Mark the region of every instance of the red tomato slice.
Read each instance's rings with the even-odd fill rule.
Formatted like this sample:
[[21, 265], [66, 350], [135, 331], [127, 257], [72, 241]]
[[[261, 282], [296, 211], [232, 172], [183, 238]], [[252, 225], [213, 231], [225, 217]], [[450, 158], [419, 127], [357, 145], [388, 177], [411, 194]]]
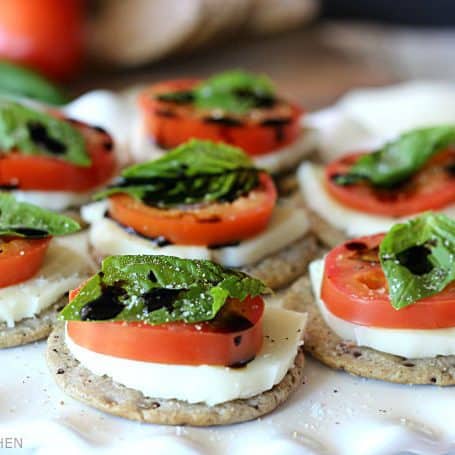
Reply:
[[10, 286], [27, 280], [35, 275], [40, 268], [44, 260], [45, 255], [49, 245], [51, 238], [37, 239], [25, 239], [14, 237], [9, 238], [4, 238], [0, 240], [0, 287]]
[[161, 209], [148, 206], [126, 194], [113, 195], [109, 199], [109, 215], [123, 225], [131, 228], [140, 234], [150, 238], [163, 237], [174, 244], [203, 245], [222, 245], [231, 243], [251, 237], [264, 230], [268, 223], [277, 199], [277, 193], [272, 178], [263, 172], [260, 176], [260, 185], [245, 196], [239, 198], [231, 203], [213, 203], [201, 208], [184, 210], [174, 209]]
[[9, 186], [23, 190], [62, 191], [83, 192], [91, 190], [105, 183], [113, 176], [117, 166], [111, 137], [101, 128], [91, 126], [72, 120], [73, 125], [84, 135], [86, 141], [87, 149], [92, 161], [89, 167], [76, 166], [61, 159], [45, 156], [29, 156], [14, 152], [0, 157], [0, 185]]
[[0, 5], [0, 56], [28, 66], [42, 72], [50, 77], [60, 79], [67, 79], [74, 76], [80, 66], [83, 53], [84, 10], [84, 0], [1, 0]]
[[325, 178], [325, 184], [328, 191], [332, 196], [344, 205], [365, 212], [380, 215], [398, 217], [410, 215], [430, 210], [438, 210], [455, 202], [455, 177], [451, 166], [455, 165], [455, 148], [451, 148], [440, 153], [428, 162], [426, 166], [401, 186], [393, 189], [378, 189], [366, 183], [361, 183], [350, 185], [339, 185], [334, 182], [334, 177], [341, 174], [345, 174], [363, 153], [352, 153], [332, 162], [326, 167]]
[[455, 283], [451, 283], [439, 294], [422, 299], [411, 305], [399, 310], [393, 308], [389, 298], [386, 279], [379, 262], [378, 255], [379, 245], [385, 234], [378, 235], [363, 237], [349, 241], [330, 251], [326, 258], [321, 297], [329, 311], [339, 318], [356, 324], [375, 327], [411, 329], [431, 329], [455, 327]]
[[192, 365], [215, 365], [240, 366], [253, 359], [260, 350], [263, 342], [262, 321], [264, 303], [262, 297], [248, 298], [242, 301], [232, 299], [225, 304], [214, 320], [195, 324], [177, 323], [168, 323], [154, 326], [142, 323], [69, 321], [67, 325], [68, 335], [78, 345], [98, 353], [134, 360], [169, 364]]
[[241, 148], [250, 155], [264, 155], [295, 141], [301, 131], [300, 122], [302, 111], [297, 105], [281, 101], [271, 108], [253, 109], [246, 115], [239, 118], [233, 116], [219, 121], [214, 119], [210, 111], [195, 108], [192, 104], [180, 104], [161, 101], [155, 97], [159, 94], [192, 89], [199, 80], [190, 79], [164, 82], [153, 86], [143, 92], [139, 98], [139, 103], [143, 111], [146, 129], [151, 138], [162, 147], [167, 149], [176, 147], [192, 138], [211, 140], [215, 142], [224, 142]]

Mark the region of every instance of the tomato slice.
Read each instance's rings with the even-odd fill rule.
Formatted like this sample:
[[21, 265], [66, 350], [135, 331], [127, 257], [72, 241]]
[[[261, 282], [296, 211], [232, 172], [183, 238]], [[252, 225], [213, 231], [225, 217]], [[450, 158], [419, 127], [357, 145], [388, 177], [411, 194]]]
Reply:
[[179, 323], [168, 323], [154, 326], [137, 322], [94, 322], [68, 321], [67, 326], [68, 335], [78, 345], [98, 353], [135, 360], [168, 364], [193, 365], [212, 365], [241, 366], [254, 358], [260, 350], [263, 342], [262, 321], [264, 303], [261, 297], [248, 297], [242, 301], [231, 299], [222, 308], [214, 320], [195, 324]]
[[174, 244], [203, 245], [211, 246], [228, 244], [254, 236], [265, 229], [268, 223], [277, 199], [277, 193], [272, 178], [267, 174], [263, 172], [260, 176], [260, 185], [245, 196], [239, 198], [231, 203], [214, 203], [197, 208], [181, 209], [161, 209], [149, 206], [126, 194], [113, 195], [109, 199], [109, 214], [115, 220], [140, 234], [150, 238], [163, 237]]
[[52, 78], [63, 79], [75, 78], [80, 68], [84, 51], [84, 34], [85, 4], [84, 0], [1, 0], [0, 5], [0, 58], [11, 60], [36, 69]]
[[75, 121], [71, 121], [76, 128], [83, 134], [86, 141], [87, 149], [92, 161], [90, 167], [77, 166], [58, 158], [43, 156], [29, 156], [14, 152], [0, 157], [0, 185], [23, 190], [63, 191], [82, 192], [91, 190], [105, 183], [113, 176], [117, 166], [111, 137], [102, 129], [98, 127], [94, 127]]
[[266, 154], [295, 141], [301, 131], [300, 120], [303, 110], [296, 105], [279, 100], [273, 107], [252, 109], [249, 113], [243, 116], [216, 117], [213, 112], [197, 108], [190, 103], [176, 103], [157, 100], [156, 96], [160, 94], [192, 89], [199, 81], [194, 79], [184, 79], [159, 83], [145, 90], [139, 97], [139, 104], [143, 111], [145, 127], [149, 135], [157, 144], [166, 149], [173, 148], [193, 138], [204, 139], [227, 143], [241, 148], [250, 155], [261, 155]]
[[393, 308], [388, 295], [387, 282], [378, 259], [378, 248], [385, 234], [363, 237], [349, 241], [331, 250], [326, 257], [324, 275], [321, 293], [321, 297], [329, 311], [339, 318], [356, 324], [375, 327], [411, 329], [431, 329], [455, 327], [455, 283], [451, 283], [439, 294], [422, 299], [411, 305], [399, 310]]
[[334, 177], [341, 174], [345, 174], [349, 169], [364, 153], [355, 153], [347, 155], [331, 163], [326, 167], [325, 176], [325, 184], [328, 192], [336, 199], [344, 205], [365, 212], [380, 215], [396, 217], [411, 215], [429, 210], [437, 210], [455, 202], [455, 177], [453, 169], [455, 162], [455, 148], [451, 148], [441, 152], [431, 159], [424, 168], [400, 186], [392, 189], [377, 189], [365, 182], [349, 185], [339, 185], [335, 183]]
[[0, 287], [10, 286], [27, 280], [35, 275], [40, 268], [44, 260], [45, 255], [49, 245], [51, 238], [37, 239], [26, 239], [14, 237], [0, 239]]

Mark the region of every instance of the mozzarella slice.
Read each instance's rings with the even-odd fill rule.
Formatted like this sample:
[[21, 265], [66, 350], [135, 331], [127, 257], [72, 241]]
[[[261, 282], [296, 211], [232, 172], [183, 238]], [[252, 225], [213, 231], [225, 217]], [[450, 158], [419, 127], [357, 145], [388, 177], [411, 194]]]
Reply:
[[298, 138], [292, 143], [273, 152], [258, 156], [254, 158], [255, 165], [268, 171], [273, 174], [279, 173], [288, 170], [301, 162], [303, 158], [316, 149], [317, 136], [315, 131], [307, 128], [302, 129]]
[[100, 354], [79, 346], [66, 334], [66, 343], [71, 353], [87, 368], [97, 375], [107, 375], [117, 382], [140, 391], [146, 396], [167, 399], [177, 399], [192, 403], [205, 403], [209, 406], [239, 398], [248, 398], [268, 390], [281, 381], [293, 364], [298, 349], [301, 344], [307, 315], [283, 309], [266, 308], [263, 319], [264, 343], [256, 358], [243, 368], [237, 369], [220, 366], [203, 365], [199, 366], [173, 365], [136, 361]]
[[159, 254], [175, 256], [190, 259], [210, 259], [230, 267], [238, 267], [256, 262], [262, 258], [280, 250], [303, 236], [309, 230], [309, 223], [304, 210], [287, 207], [276, 207], [274, 213], [267, 229], [258, 235], [250, 239], [242, 241], [238, 246], [211, 249], [204, 246], [174, 245], [158, 246], [156, 242], [127, 232], [113, 220], [103, 217], [107, 207], [106, 202], [91, 204], [83, 208], [82, 215], [85, 220], [91, 223], [89, 238], [96, 251], [104, 256], [126, 254]]
[[328, 309], [320, 297], [324, 266], [324, 259], [311, 262], [309, 269], [314, 296], [319, 309], [327, 325], [338, 335], [343, 339], [353, 341], [359, 346], [366, 346], [387, 353], [407, 358], [417, 358], [434, 357], [440, 355], [455, 355], [455, 328], [426, 330], [422, 329], [393, 329], [363, 326], [346, 321], [334, 315]]
[[78, 207], [90, 201], [93, 191], [80, 193], [63, 191], [31, 191], [13, 190], [8, 192], [13, 195], [18, 201], [30, 203], [49, 210], [60, 211], [73, 207]]
[[309, 229], [309, 223], [305, 210], [283, 206], [275, 208], [272, 218], [266, 230], [254, 237], [250, 239], [242, 241], [238, 246], [226, 247], [214, 250], [210, 250], [211, 254], [211, 259], [224, 265], [230, 267], [238, 267], [242, 265], [254, 263], [265, 257], [282, 249], [305, 235]]
[[57, 302], [65, 293], [79, 285], [92, 272], [90, 264], [87, 259], [76, 251], [63, 245], [54, 239], [50, 245], [41, 269], [35, 277], [21, 283], [0, 289], [0, 322], [6, 322], [8, 327], [12, 327], [17, 321], [34, 316]]
[[[398, 218], [374, 215], [355, 210], [344, 206], [333, 198], [325, 189], [324, 180], [323, 168], [315, 164], [309, 162], [305, 162], [298, 168], [298, 178], [300, 189], [307, 206], [332, 225], [346, 233], [348, 237], [353, 237], [373, 234], [387, 231], [395, 224], [406, 220], [413, 217], [402, 217]], [[445, 208], [438, 211], [452, 218], [455, 218], [455, 204], [451, 204]]]

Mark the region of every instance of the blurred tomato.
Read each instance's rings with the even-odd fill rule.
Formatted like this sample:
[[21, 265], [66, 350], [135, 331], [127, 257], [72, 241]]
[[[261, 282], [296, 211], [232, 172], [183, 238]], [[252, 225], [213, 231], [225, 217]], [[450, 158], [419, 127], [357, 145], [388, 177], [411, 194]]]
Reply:
[[0, 0], [0, 58], [5, 58], [25, 65], [37, 70], [54, 79], [68, 79], [80, 66], [83, 50], [83, 36], [84, 0]]

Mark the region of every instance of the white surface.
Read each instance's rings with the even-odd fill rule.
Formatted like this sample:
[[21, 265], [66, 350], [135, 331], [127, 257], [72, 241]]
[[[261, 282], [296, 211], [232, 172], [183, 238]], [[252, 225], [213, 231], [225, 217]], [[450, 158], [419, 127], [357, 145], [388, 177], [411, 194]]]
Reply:
[[126, 386], [143, 392], [145, 396], [182, 400], [192, 403], [202, 402], [210, 405], [214, 405], [239, 398], [248, 398], [268, 390], [281, 381], [293, 364], [298, 348], [301, 344], [306, 323], [306, 315], [298, 312], [268, 307], [265, 311], [263, 318], [264, 344], [254, 359], [243, 368], [235, 369], [219, 366], [201, 365], [197, 366], [185, 365], [173, 365], [138, 361], [110, 356], [91, 351], [75, 343], [66, 332], [66, 342], [71, 353], [88, 369], [98, 375], [106, 375]]
[[396, 385], [358, 378], [328, 369], [311, 360], [307, 361], [305, 383], [287, 403], [270, 415], [252, 422], [225, 427], [200, 429], [188, 427], [170, 427], [141, 424], [106, 415], [82, 405], [60, 392], [50, 376], [44, 359], [45, 343], [31, 345], [0, 352], [3, 365], [0, 384], [0, 435], [22, 437], [24, 447], [42, 449], [35, 453], [43, 454], [58, 453], [82, 454], [96, 447], [100, 451], [116, 447], [119, 453], [139, 451], [138, 453], [213, 454], [221, 455], [262, 453], [272, 455], [330, 454], [351, 455], [391, 455], [407, 450], [417, 454], [438, 454], [455, 453], [455, 414], [453, 389], [428, 386], [410, 386]]
[[320, 297], [324, 268], [324, 259], [312, 261], [309, 267], [309, 271], [313, 289], [313, 293], [316, 297], [316, 302], [325, 321], [330, 328], [343, 339], [353, 341], [359, 346], [366, 346], [384, 352], [412, 359], [416, 358], [435, 357], [439, 355], [455, 355], [455, 328], [426, 330], [404, 329], [391, 329], [358, 325], [342, 319], [331, 313]]
[[321, 156], [328, 162], [346, 152], [365, 150], [377, 147], [407, 130], [414, 128], [435, 125], [439, 123], [455, 124], [455, 84], [450, 82], [436, 81], [412, 81], [381, 88], [360, 89], [349, 92], [344, 96], [333, 106], [306, 116], [303, 124], [318, 131]]
[[[307, 206], [315, 212], [327, 222], [346, 233], [348, 237], [353, 237], [374, 234], [388, 231], [394, 224], [402, 222], [413, 216], [396, 218], [370, 214], [347, 207], [340, 203], [327, 192], [324, 185], [324, 175], [322, 166], [309, 162], [304, 162], [300, 166], [297, 172], [299, 187]], [[443, 213], [452, 218], [455, 218], [455, 204], [451, 204], [436, 212]]]
[[128, 232], [111, 219], [103, 217], [107, 207], [105, 200], [84, 206], [81, 213], [85, 221], [92, 223], [89, 232], [90, 241], [97, 252], [103, 255], [138, 254], [170, 255], [188, 259], [210, 259], [226, 266], [235, 267], [253, 263], [284, 248], [305, 235], [309, 228], [309, 223], [305, 210], [282, 206], [276, 206], [266, 230], [256, 236], [243, 241], [239, 245], [215, 249], [211, 249], [204, 246], [188, 245], [168, 245], [160, 247], [153, 241]]

